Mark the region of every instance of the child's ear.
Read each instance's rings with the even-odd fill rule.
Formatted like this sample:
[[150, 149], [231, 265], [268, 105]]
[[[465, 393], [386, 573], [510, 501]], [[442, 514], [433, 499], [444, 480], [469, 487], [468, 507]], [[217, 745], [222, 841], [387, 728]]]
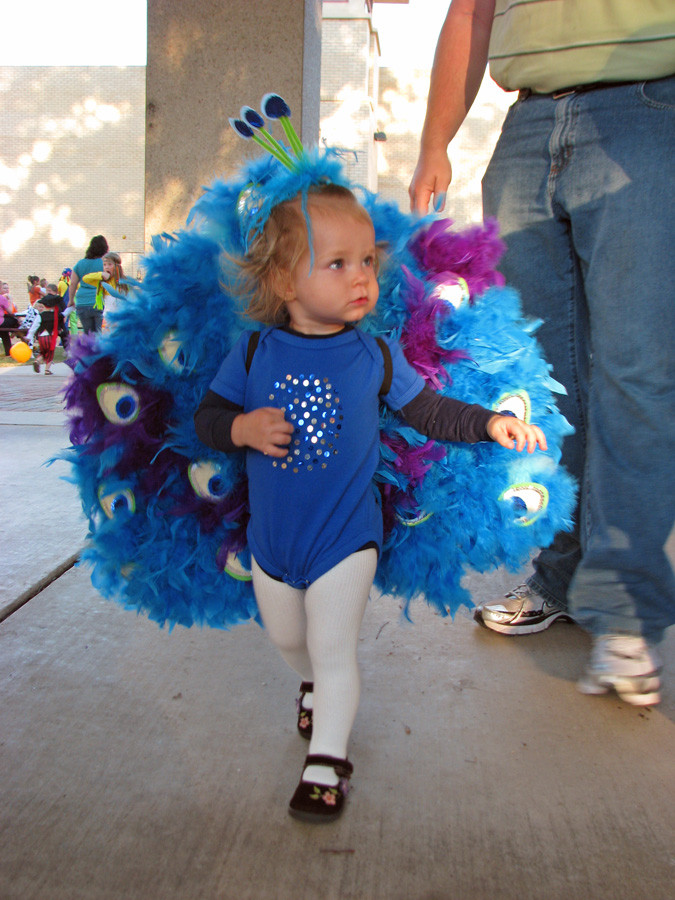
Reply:
[[295, 299], [295, 292], [290, 272], [286, 269], [277, 269], [273, 274], [272, 279], [272, 283], [274, 291], [278, 297], [287, 303]]

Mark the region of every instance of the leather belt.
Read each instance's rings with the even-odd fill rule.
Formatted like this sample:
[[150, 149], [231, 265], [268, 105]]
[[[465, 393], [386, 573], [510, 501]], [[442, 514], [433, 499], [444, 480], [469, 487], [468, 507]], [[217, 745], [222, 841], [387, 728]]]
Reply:
[[574, 94], [583, 93], [596, 90], [629, 86], [639, 82], [634, 81], [618, 81], [614, 82], [598, 82], [571, 86], [559, 89], [550, 93], [539, 93], [528, 88], [519, 90], [518, 95], [518, 100], [524, 100], [530, 97], [542, 97], [556, 100]]

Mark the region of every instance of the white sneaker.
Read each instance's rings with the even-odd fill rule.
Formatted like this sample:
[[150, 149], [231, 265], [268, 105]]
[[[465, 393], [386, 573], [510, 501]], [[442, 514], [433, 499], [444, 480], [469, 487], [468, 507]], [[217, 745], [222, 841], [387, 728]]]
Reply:
[[622, 700], [636, 706], [654, 705], [660, 702], [660, 680], [659, 675], [662, 665], [658, 653], [642, 637], [617, 634], [606, 634], [595, 637], [590, 663], [584, 676], [578, 681], [577, 686], [581, 693], [597, 695], [606, 693], [613, 688]]
[[548, 628], [556, 621], [573, 621], [568, 613], [543, 598], [526, 584], [522, 584], [506, 594], [503, 599], [486, 603], [474, 611], [475, 621], [494, 631], [507, 635], [528, 634], [540, 632]]

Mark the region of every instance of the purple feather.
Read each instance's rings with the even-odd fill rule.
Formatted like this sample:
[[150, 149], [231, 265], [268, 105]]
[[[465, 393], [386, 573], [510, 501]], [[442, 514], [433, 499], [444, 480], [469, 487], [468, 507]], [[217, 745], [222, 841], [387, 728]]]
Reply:
[[411, 249], [420, 266], [429, 273], [429, 279], [437, 283], [448, 280], [450, 274], [463, 278], [468, 284], [472, 301], [492, 285], [501, 285], [505, 283], [503, 276], [495, 268], [506, 247], [498, 236], [498, 223], [494, 220], [487, 220], [484, 224], [471, 227], [462, 232], [451, 231], [452, 219], [443, 219], [434, 222], [417, 236], [411, 245]]
[[[433, 441], [428, 441], [417, 447], [410, 446], [400, 434], [381, 432], [381, 440], [396, 456], [392, 466], [399, 477], [400, 488], [388, 483], [382, 486], [382, 508], [385, 539], [390, 534], [395, 526], [397, 511], [405, 511], [409, 513], [415, 513], [420, 511], [414, 498], [414, 491], [421, 483], [434, 462], [440, 461], [446, 454], [445, 447]], [[401, 488], [406, 485], [405, 491]]]
[[436, 324], [438, 317], [452, 315], [452, 307], [440, 298], [429, 299], [426, 295], [426, 284], [414, 277], [410, 271], [402, 267], [406, 281], [404, 298], [410, 314], [401, 335], [401, 342], [407, 360], [415, 369], [434, 389], [439, 390], [445, 384], [450, 384], [452, 380], [444, 366], [469, 357], [462, 351], [449, 351], [438, 345]]

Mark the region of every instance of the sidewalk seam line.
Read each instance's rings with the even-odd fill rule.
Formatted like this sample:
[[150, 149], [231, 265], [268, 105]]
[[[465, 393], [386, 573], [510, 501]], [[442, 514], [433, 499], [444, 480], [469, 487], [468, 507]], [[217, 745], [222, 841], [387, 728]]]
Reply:
[[65, 573], [77, 563], [80, 558], [81, 551], [78, 551], [53, 569], [33, 585], [24, 591], [22, 594], [0, 611], [0, 624], [7, 619], [20, 608], [36, 596]]

